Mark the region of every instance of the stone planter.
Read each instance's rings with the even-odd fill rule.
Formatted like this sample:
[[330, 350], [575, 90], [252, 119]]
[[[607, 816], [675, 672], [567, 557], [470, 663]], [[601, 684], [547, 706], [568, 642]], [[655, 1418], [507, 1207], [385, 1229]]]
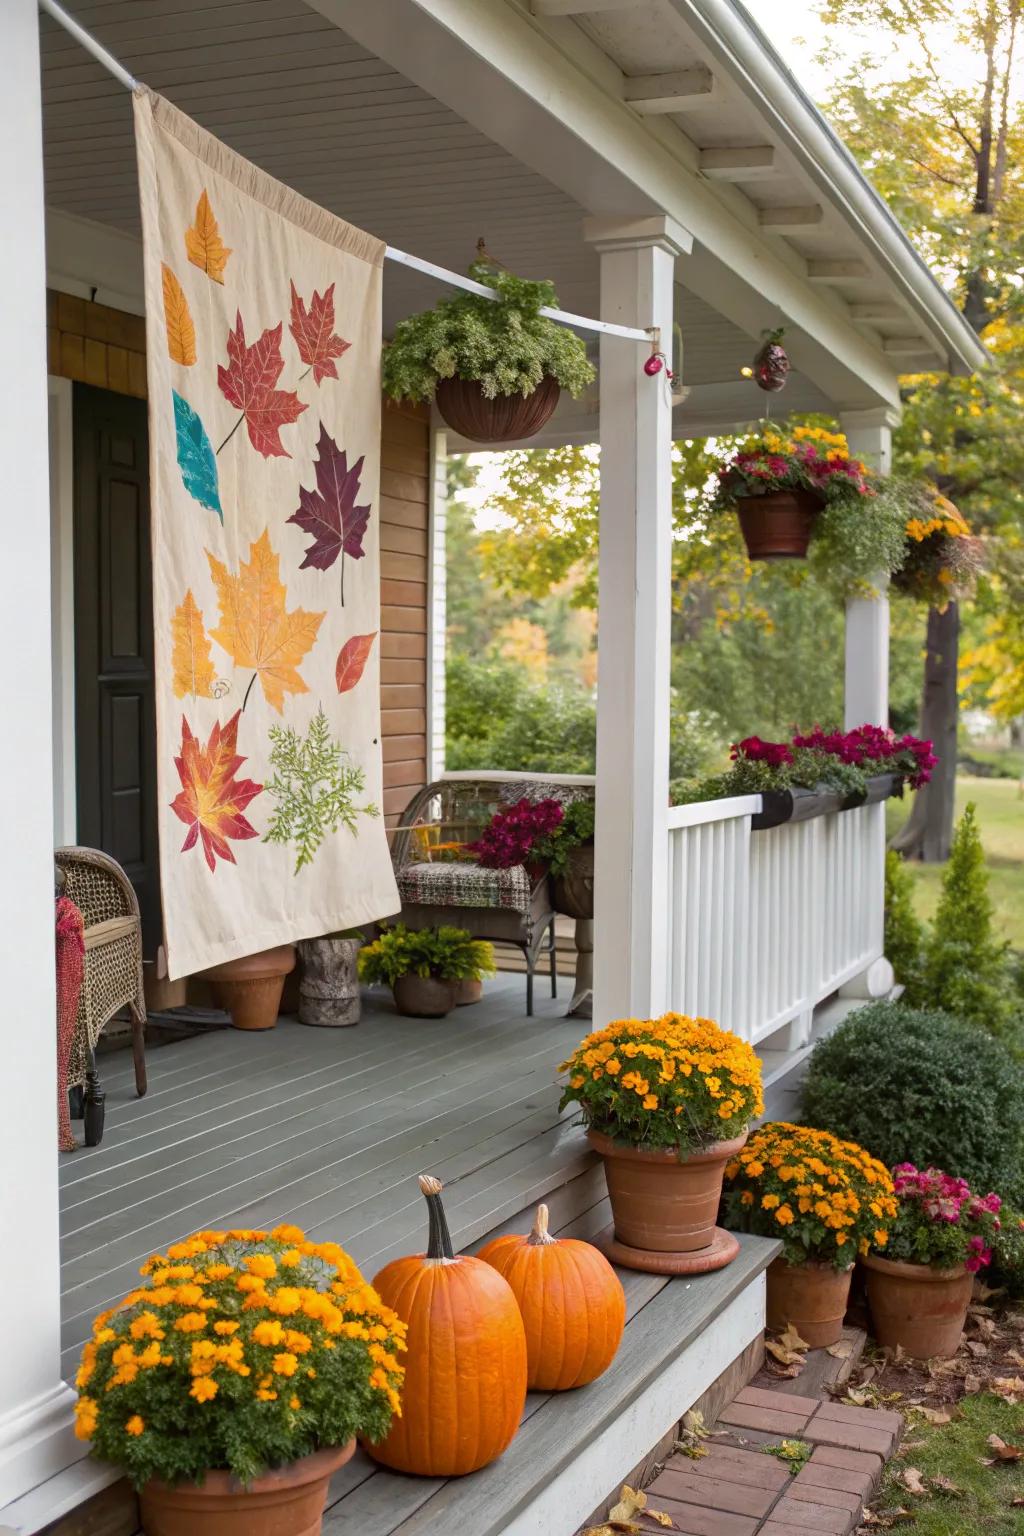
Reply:
[[434, 1018], [446, 1016], [456, 1005], [458, 983], [430, 977], [424, 978], [411, 972], [397, 979], [392, 988], [397, 1011], [404, 1016]]
[[972, 1292], [973, 1276], [962, 1266], [946, 1269], [888, 1260], [870, 1253], [860, 1261], [866, 1273], [867, 1294], [875, 1337], [882, 1346], [895, 1350], [898, 1346], [915, 1359], [952, 1358], [959, 1347]]
[[737, 498], [737, 512], [748, 555], [752, 561], [802, 558], [806, 557], [815, 518], [822, 508], [822, 499], [813, 491], [798, 489]]
[[233, 1027], [244, 1030], [264, 1030], [274, 1027], [279, 1013], [285, 978], [295, 968], [296, 956], [294, 945], [284, 945], [249, 956], [236, 959], [208, 969], [200, 974], [213, 983], [224, 1008], [230, 1013]]
[[324, 1027], [343, 1027], [358, 1024], [361, 1014], [361, 999], [357, 971], [357, 956], [362, 943], [361, 938], [320, 937], [301, 941], [298, 946], [302, 967], [299, 989], [298, 1019], [301, 1024]]
[[244, 1487], [227, 1471], [210, 1471], [201, 1484], [168, 1484], [158, 1479], [149, 1480], [140, 1491], [141, 1524], [145, 1536], [319, 1536], [330, 1477], [353, 1456], [356, 1441], [351, 1440], [345, 1446], [325, 1448], [297, 1461], [268, 1471]]
[[617, 1242], [635, 1249], [674, 1254], [689, 1253], [710, 1247], [714, 1240], [725, 1165], [745, 1145], [747, 1135], [723, 1141], [682, 1160], [674, 1149], [647, 1150], [619, 1143], [591, 1129], [587, 1139], [603, 1159]]
[[783, 1332], [790, 1323], [808, 1345], [814, 1348], [831, 1346], [839, 1340], [847, 1307], [853, 1267], [838, 1271], [833, 1265], [814, 1261], [791, 1265], [780, 1257], [772, 1261], [767, 1271], [766, 1323], [770, 1331]]
[[498, 396], [491, 400], [484, 396], [478, 382], [456, 378], [442, 380], [437, 385], [435, 399], [439, 412], [449, 426], [460, 435], [473, 441], [490, 444], [519, 440], [534, 435], [541, 430], [555, 410], [560, 396], [560, 386], [548, 375], [530, 395]]
[[571, 849], [567, 857], [567, 867], [565, 873], [553, 878], [553, 904], [556, 911], [577, 919], [592, 920], [594, 913], [594, 846], [590, 844]]

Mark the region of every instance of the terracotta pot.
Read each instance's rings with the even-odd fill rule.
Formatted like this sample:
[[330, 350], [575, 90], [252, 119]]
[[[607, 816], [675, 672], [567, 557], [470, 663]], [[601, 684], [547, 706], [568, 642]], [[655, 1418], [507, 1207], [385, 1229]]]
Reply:
[[327, 936], [301, 941], [298, 947], [302, 965], [302, 974], [299, 987], [298, 1019], [301, 1024], [325, 1027], [340, 1027], [358, 1024], [361, 1013], [361, 999], [357, 971], [357, 956], [362, 943], [361, 938], [335, 938]]
[[833, 1265], [812, 1261], [791, 1265], [780, 1257], [772, 1261], [767, 1271], [766, 1323], [769, 1330], [783, 1332], [790, 1323], [809, 1346], [816, 1348], [830, 1346], [839, 1340], [847, 1307], [853, 1267], [838, 1271]]
[[140, 1491], [141, 1524], [145, 1536], [319, 1536], [330, 1477], [353, 1456], [356, 1441], [350, 1440], [345, 1446], [325, 1448], [288, 1465], [266, 1472], [245, 1487], [226, 1471], [211, 1471], [200, 1484], [168, 1484], [153, 1478]]
[[249, 956], [236, 959], [208, 969], [201, 974], [213, 982], [223, 1007], [230, 1012], [233, 1027], [245, 1030], [264, 1030], [274, 1027], [279, 1013], [285, 978], [295, 968], [296, 956], [294, 945], [283, 945]]
[[492, 444], [527, 438], [539, 432], [554, 412], [560, 396], [560, 386], [548, 375], [531, 395], [517, 394], [486, 399], [477, 381], [454, 378], [442, 380], [436, 387], [435, 399], [442, 418], [461, 436], [478, 442]]
[[456, 983], [456, 1006], [461, 1007], [471, 1005], [481, 1001], [483, 994], [483, 983], [481, 979], [464, 979]]
[[458, 983], [430, 977], [424, 978], [412, 972], [397, 979], [393, 986], [394, 1000], [399, 1013], [405, 1016], [434, 1018], [446, 1016], [455, 1007]]
[[860, 1259], [866, 1273], [868, 1300], [875, 1336], [880, 1345], [895, 1350], [898, 1346], [915, 1359], [951, 1358], [959, 1347], [972, 1292], [973, 1276], [962, 1266], [951, 1269], [936, 1269], [929, 1266], [888, 1260], [872, 1254]]
[[737, 498], [738, 517], [750, 560], [767, 560], [801, 558], [806, 556], [815, 518], [822, 508], [821, 498], [811, 490], [775, 491], [764, 495]]
[[594, 913], [593, 897], [594, 893], [594, 846], [590, 844], [571, 849], [567, 857], [567, 865], [565, 873], [553, 879], [553, 904], [556, 911], [577, 919], [592, 920]]
[[656, 1252], [691, 1252], [711, 1246], [720, 1200], [725, 1165], [745, 1145], [747, 1134], [715, 1145], [682, 1160], [674, 1149], [642, 1149], [620, 1143], [589, 1129], [588, 1140], [603, 1159], [617, 1240], [631, 1247]]

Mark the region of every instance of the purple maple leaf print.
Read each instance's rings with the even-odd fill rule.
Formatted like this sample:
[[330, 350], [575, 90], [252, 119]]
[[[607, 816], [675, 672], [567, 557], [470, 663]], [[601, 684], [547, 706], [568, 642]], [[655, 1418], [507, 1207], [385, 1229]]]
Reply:
[[317, 490], [308, 490], [301, 486], [299, 492], [300, 506], [287, 522], [295, 523], [314, 539], [307, 549], [300, 568], [330, 569], [341, 555], [341, 601], [344, 606], [344, 568], [346, 555], [358, 560], [364, 556], [363, 540], [370, 518], [371, 506], [356, 504], [364, 461], [363, 455], [349, 467], [346, 452], [338, 448], [321, 420], [315, 468]]

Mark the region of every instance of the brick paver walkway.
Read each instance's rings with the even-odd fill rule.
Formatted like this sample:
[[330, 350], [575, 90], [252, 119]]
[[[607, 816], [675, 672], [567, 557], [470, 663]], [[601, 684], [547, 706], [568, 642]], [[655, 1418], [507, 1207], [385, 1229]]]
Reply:
[[[861, 1408], [747, 1386], [719, 1416], [719, 1428], [727, 1430], [704, 1443], [707, 1454], [695, 1460], [677, 1452], [647, 1490], [652, 1507], [668, 1512], [682, 1536], [845, 1536], [861, 1524], [863, 1508], [876, 1491], [884, 1464], [896, 1448], [902, 1429], [902, 1418], [894, 1412]], [[811, 1458], [794, 1478], [786, 1463], [764, 1453], [763, 1446], [777, 1444], [783, 1439], [799, 1439], [813, 1446]], [[645, 1516], [644, 1525], [659, 1530], [657, 1523]]]

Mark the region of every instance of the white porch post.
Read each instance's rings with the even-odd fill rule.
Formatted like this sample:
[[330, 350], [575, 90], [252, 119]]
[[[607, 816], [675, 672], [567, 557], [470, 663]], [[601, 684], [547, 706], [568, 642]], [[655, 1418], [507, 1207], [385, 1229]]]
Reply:
[[[886, 579], [878, 581], [879, 595], [876, 599], [850, 599], [846, 603], [844, 715], [847, 730], [867, 722], [884, 726], [888, 724], [889, 604]], [[873, 957], [869, 965], [840, 989], [842, 995], [860, 998], [886, 997], [893, 985], [893, 969], [884, 956], [885, 804], [878, 804], [858, 813], [866, 818], [863, 856], [868, 866], [864, 888]], [[899, 423], [899, 413], [888, 407], [839, 413], [841, 425], [848, 438], [851, 454], [885, 475], [891, 470], [893, 427]]]
[[[649, 378], [642, 369], [647, 355], [637, 343], [602, 336], [600, 351], [600, 419], [601, 475], [599, 583], [594, 992], [595, 1028], [616, 1017], [653, 1016], [667, 1008], [668, 792], [672, 514], [670, 388], [664, 372]], [[585, 232], [600, 254], [602, 319], [641, 328], [660, 327], [662, 349], [671, 357], [674, 261], [693, 244], [688, 234], [666, 216], [626, 220], [588, 219]]]
[[37, 0], [6, 0], [0, 66], [0, 175], [8, 236], [0, 246], [0, 326], [12, 364], [0, 389], [0, 458], [5, 482], [0, 517], [0, 566], [8, 575], [0, 611], [0, 648], [11, 660], [6, 677], [7, 748], [0, 761], [0, 800], [6, 808], [3, 877], [0, 883], [0, 933], [12, 990], [0, 1015], [0, 1056], [6, 1088], [0, 1122], [0, 1226], [7, 1249], [0, 1293], [6, 1322], [4, 1367], [0, 1375], [0, 1508], [82, 1452], [70, 1436], [68, 1411], [74, 1396], [59, 1378], [59, 1277], [54, 966], [50, 588], [44, 218]]
[[[889, 602], [883, 583], [879, 583], [880, 593], [877, 599], [850, 599], [846, 606], [845, 655], [845, 725], [848, 730], [866, 722], [886, 726], [888, 716]], [[849, 411], [840, 414], [840, 422], [849, 442], [851, 454], [883, 474], [890, 472], [892, 453], [892, 428], [898, 423], [899, 413], [887, 407], [877, 409]]]

